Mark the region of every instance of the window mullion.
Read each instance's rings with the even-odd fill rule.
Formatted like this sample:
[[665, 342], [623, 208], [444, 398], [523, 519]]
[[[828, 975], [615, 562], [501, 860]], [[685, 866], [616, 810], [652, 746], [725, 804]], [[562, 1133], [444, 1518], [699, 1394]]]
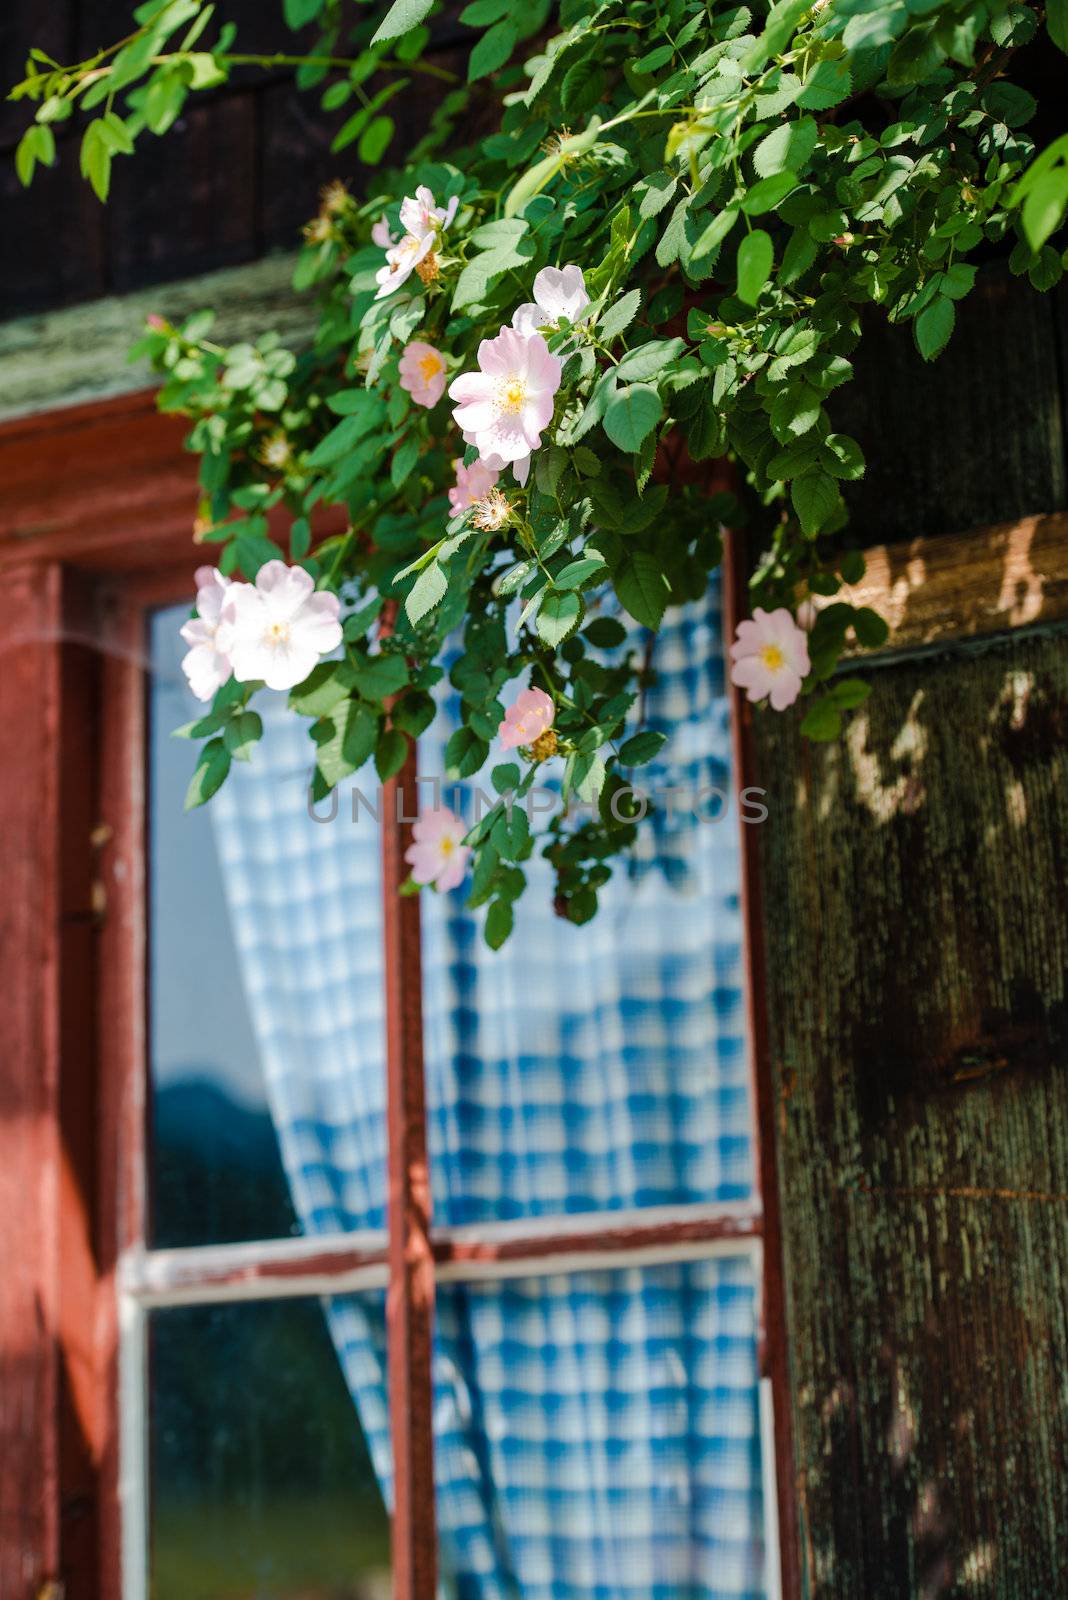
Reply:
[[396, 1600], [433, 1600], [436, 1589], [436, 1542], [433, 1464], [431, 1355], [435, 1272], [430, 1240], [431, 1202], [425, 1099], [421, 978], [421, 938], [419, 898], [398, 893], [408, 871], [403, 856], [411, 840], [411, 820], [416, 814], [416, 759], [414, 746], [400, 775], [385, 784], [382, 799], [382, 873], [384, 964], [386, 989], [389, 1266], [387, 1332], [393, 1471], [393, 1593]]

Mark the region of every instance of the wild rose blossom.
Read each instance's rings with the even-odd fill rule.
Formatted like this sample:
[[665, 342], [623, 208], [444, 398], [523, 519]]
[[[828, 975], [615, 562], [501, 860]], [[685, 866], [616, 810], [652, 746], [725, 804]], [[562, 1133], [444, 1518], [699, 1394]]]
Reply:
[[387, 219], [383, 217], [374, 224], [371, 231], [371, 238], [373, 243], [384, 250], [390, 250], [398, 241], [397, 236], [395, 236], [389, 226]]
[[739, 622], [736, 640], [731, 647], [731, 682], [746, 690], [748, 701], [755, 702], [769, 697], [773, 710], [782, 711], [792, 704], [800, 694], [803, 680], [811, 668], [806, 634], [786, 608], [781, 607], [770, 613], [757, 606], [752, 619]]
[[426, 185], [417, 187], [415, 197], [405, 197], [400, 206], [400, 220], [407, 233], [421, 237], [438, 227], [443, 231], [448, 228], [455, 216], [458, 205], [458, 196], [452, 197], [445, 207], [436, 207], [434, 194]]
[[462, 458], [456, 458], [453, 463], [457, 483], [448, 490], [449, 505], [454, 516], [472, 507], [485, 496], [496, 484], [499, 470], [482, 461], [474, 461], [470, 467], [465, 466]]
[[471, 849], [462, 842], [467, 829], [461, 818], [446, 807], [439, 807], [421, 816], [413, 825], [413, 842], [405, 852], [405, 859], [411, 867], [413, 880], [422, 886], [432, 885], [442, 893], [457, 887], [464, 877]]
[[469, 434], [483, 462], [515, 463], [517, 479], [521, 463], [529, 472], [529, 456], [541, 443], [541, 432], [552, 419], [555, 395], [560, 385], [562, 366], [539, 334], [526, 335], [504, 326], [494, 339], [481, 341], [478, 351], [478, 372], [460, 374], [449, 387], [449, 395], [456, 403], [453, 417], [467, 438]]
[[195, 576], [197, 588], [196, 617], [188, 620], [180, 629], [180, 637], [191, 646], [181, 663], [193, 693], [199, 701], [209, 701], [232, 674], [231, 662], [225, 648], [225, 636], [221, 641], [219, 635], [224, 603], [231, 583], [218, 569], [206, 565], [197, 569]]
[[473, 521], [475, 527], [483, 531], [495, 532], [503, 528], [510, 520], [512, 513], [511, 503], [499, 489], [494, 487], [489, 489], [483, 497], [475, 503]]
[[436, 248], [441, 235], [454, 219], [458, 205], [458, 197], [452, 197], [445, 207], [436, 206], [432, 191], [425, 186], [419, 186], [414, 197], [406, 197], [400, 205], [400, 219], [406, 234], [394, 245], [384, 219], [371, 231], [374, 242], [386, 248], [386, 264], [375, 274], [378, 287], [376, 299], [384, 298], [399, 288]]
[[432, 232], [422, 237], [409, 234], [404, 236], [399, 243], [386, 251], [386, 264], [376, 274], [376, 281], [379, 286], [375, 299], [381, 299], [391, 294], [404, 283], [419, 264], [435, 247], [437, 236]]
[[416, 404], [431, 409], [440, 400], [445, 389], [446, 375], [445, 361], [440, 352], [430, 345], [422, 341], [414, 340], [406, 345], [399, 363], [400, 387], [409, 393]]
[[521, 691], [499, 725], [498, 732], [503, 748], [508, 750], [533, 745], [552, 725], [555, 715], [555, 707], [552, 698], [543, 690], [531, 687]]
[[591, 302], [586, 290], [582, 271], [576, 264], [560, 268], [544, 267], [535, 277], [533, 287], [534, 303], [521, 304], [513, 314], [512, 325], [515, 330], [524, 334], [534, 334], [546, 327], [557, 330], [561, 318], [566, 318], [570, 324], [574, 324]]
[[287, 690], [302, 682], [322, 657], [341, 644], [340, 599], [331, 592], [315, 592], [314, 581], [303, 568], [287, 566], [282, 560], [271, 560], [260, 569], [254, 584], [232, 584], [227, 592], [222, 616], [226, 646], [235, 677], [241, 682], [261, 680], [271, 689]]

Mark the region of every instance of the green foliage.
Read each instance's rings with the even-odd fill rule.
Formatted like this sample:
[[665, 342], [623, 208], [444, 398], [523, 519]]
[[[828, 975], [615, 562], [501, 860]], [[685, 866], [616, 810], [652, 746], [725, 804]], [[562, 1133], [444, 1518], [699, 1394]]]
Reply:
[[[191, 94], [223, 81], [237, 64], [293, 60], [330, 112], [351, 105], [333, 147], [374, 166], [388, 157], [397, 111], [420, 73], [450, 80], [449, 93], [405, 170], [384, 174], [365, 203], [335, 187], [308, 228], [295, 280], [321, 307], [314, 347], [298, 357], [271, 335], [226, 350], [211, 342], [209, 315], [151, 328], [138, 347], [162, 376], [161, 406], [191, 418], [190, 447], [200, 456], [203, 536], [224, 572], [251, 578], [266, 560], [289, 556], [346, 601], [344, 659], [323, 663], [290, 696], [314, 743], [316, 797], [368, 763], [389, 778], [432, 716], [446, 637], [463, 639], [449, 671], [462, 718], [447, 747], [450, 774], [481, 775], [504, 710], [529, 683], [552, 696], [556, 752], [541, 752], [580, 811], [534, 835], [519, 804], [540, 769], [535, 751], [493, 768], [494, 808], [472, 827], [471, 904], [485, 907], [490, 944], [507, 939], [530, 853], [540, 847], [555, 867], [560, 914], [582, 924], [637, 827], [625, 773], [656, 759], [663, 735], [640, 727], [635, 711], [657, 653], [637, 635], [658, 628], [668, 606], [701, 596], [722, 551], [722, 528], [750, 517], [762, 549], [752, 599], [769, 609], [824, 597], [811, 637], [802, 727], [811, 739], [835, 738], [868, 689], [836, 672], [846, 643], [879, 648], [886, 623], [839, 593], [863, 575], [862, 558], [841, 548], [843, 487], [865, 471], [860, 446], [832, 422], [835, 392], [848, 381], [864, 315], [908, 325], [925, 360], [945, 349], [983, 249], [1012, 245], [1011, 266], [1042, 290], [1058, 281], [1065, 263], [1053, 240], [1068, 206], [1068, 134], [1037, 156], [1026, 131], [1035, 103], [1010, 77], [1018, 51], [1068, 47], [1065, 0], [1041, 10], [1014, 0], [713, 0], [560, 0], [551, 27], [549, 0], [473, 0], [460, 15], [472, 38], [467, 85], [422, 56], [440, 0], [353, 5], [347, 0], [281, 0], [290, 27], [318, 26], [322, 38], [305, 57], [245, 57], [205, 0], [149, 0], [123, 43], [67, 68], [34, 50], [15, 95], [35, 111], [15, 158], [23, 183], [55, 158], [53, 126], [84, 113], [82, 170], [103, 198], [114, 158], [171, 127]], [[398, 386], [398, 359], [414, 337], [444, 352], [449, 378], [475, 367], [478, 344], [508, 324], [543, 266], [581, 266], [591, 301], [576, 325], [546, 333], [563, 366], [561, 387], [525, 488], [502, 474], [503, 518], [450, 515], [446, 494], [462, 444], [447, 401], [421, 408]], [[422, 185], [458, 207], [427, 272], [378, 299], [375, 222], [399, 232], [399, 202]], [[204, 740], [189, 803], [205, 801], [260, 736], [248, 686], [227, 686], [185, 736]], [[745, 500], [709, 495], [673, 466], [686, 455], [695, 463], [730, 456]], [[499, 124], [466, 149], [453, 134], [497, 95]], [[350, 531], [314, 542], [321, 507], [340, 507]], [[289, 516], [288, 551], [271, 537], [280, 510]]]

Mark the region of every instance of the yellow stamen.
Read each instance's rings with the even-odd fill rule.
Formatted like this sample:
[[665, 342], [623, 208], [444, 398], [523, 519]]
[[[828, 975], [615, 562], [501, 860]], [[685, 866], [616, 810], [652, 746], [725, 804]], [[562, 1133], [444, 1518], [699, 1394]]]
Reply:
[[288, 644], [291, 632], [289, 622], [282, 620], [271, 622], [267, 629], [267, 637], [269, 644], [277, 646]]
[[500, 409], [509, 414], [517, 414], [525, 404], [527, 391], [525, 380], [518, 375], [513, 374], [497, 383], [497, 401]]
[[443, 857], [448, 858], [455, 848], [455, 840], [449, 836], [445, 836], [440, 839], [439, 844], [440, 851]]
[[443, 370], [443, 363], [440, 357], [435, 353], [431, 353], [422, 357], [416, 362], [424, 381], [429, 381]]
[[760, 653], [760, 658], [765, 667], [771, 672], [776, 673], [782, 670], [786, 664], [784, 653], [778, 645], [769, 643], [764, 646]]

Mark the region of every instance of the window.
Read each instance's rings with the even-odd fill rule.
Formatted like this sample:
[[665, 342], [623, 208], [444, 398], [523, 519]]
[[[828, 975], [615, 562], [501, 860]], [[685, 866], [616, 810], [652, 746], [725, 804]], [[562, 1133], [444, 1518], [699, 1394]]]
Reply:
[[[220, 853], [220, 872], [183, 883], [159, 807], [169, 792], [177, 827], [184, 750], [168, 729], [185, 717], [153, 704], [152, 660], [191, 584], [184, 506], [172, 477], [155, 521], [136, 509], [68, 531], [61, 551], [97, 571], [83, 579], [47, 560], [27, 574], [64, 721], [55, 763], [40, 744], [30, 786], [47, 777], [66, 839], [90, 840], [69, 923], [86, 945], [85, 986], [70, 982], [81, 943], [68, 951], [60, 1050], [67, 1098], [55, 1111], [78, 1182], [93, 1199], [92, 1260], [81, 1257], [84, 1226], [59, 1185], [60, 1313], [70, 1400], [86, 1449], [59, 1455], [65, 1508], [95, 1505], [98, 1549], [83, 1556], [89, 1517], [41, 1535], [40, 1580], [64, 1574], [70, 1597], [160, 1595], [191, 1581], [180, 1563], [196, 1526], [201, 1582], [210, 1594], [213, 1552], [225, 1545], [245, 1591], [375, 1593], [387, 1570], [399, 1600], [432, 1596], [437, 1562], [455, 1599], [509, 1588], [517, 1563], [534, 1600], [557, 1600], [561, 1568], [573, 1577], [567, 1600], [605, 1572], [645, 1593], [650, 1570], [703, 1596], [711, 1558], [736, 1594], [777, 1591], [774, 1469], [786, 1416], [755, 1371], [781, 1372], [773, 1223], [759, 1200], [768, 1157], [747, 1134], [753, 1111], [742, 1006], [742, 913], [718, 973], [708, 917], [677, 915], [690, 871], [714, 893], [729, 833], [668, 824], [657, 863], [640, 863], [612, 913], [579, 932], [550, 919], [537, 888], [524, 903], [534, 920], [499, 957], [481, 955], [473, 919], [445, 900], [397, 898], [407, 834], [387, 794], [378, 822], [348, 822], [349, 786], [337, 825], [312, 821], [296, 789], [303, 829], [277, 923], [300, 943], [299, 898], [321, 887], [299, 850], [318, 848], [328, 883], [338, 830], [357, 836], [368, 893], [342, 898], [364, 918], [358, 940], [342, 925], [331, 945], [347, 965], [307, 969], [347, 994], [357, 955], [361, 1005], [347, 1021], [381, 1090], [376, 1146], [329, 1117], [305, 1118], [276, 1062], [308, 1057], [320, 1096], [336, 1042], [280, 1033], [256, 899], [274, 878], [232, 852], [271, 758], [195, 825]], [[715, 1137], [702, 1138], [701, 1037], [679, 1027], [702, 954], [726, 1002], [703, 1015], [714, 1049]], [[725, 1565], [717, 1529], [751, 1528], [738, 1509], [762, 1498], [764, 1557], [746, 1531]], [[646, 1091], [667, 1042], [695, 1093], [673, 1094], [671, 1077]], [[77, 1368], [80, 1324], [90, 1315], [100, 1328], [93, 1382]], [[33, 1476], [51, 1448], [40, 1429], [7, 1454]], [[392, 1483], [392, 1550], [387, 1556], [378, 1478]], [[12, 678], [8, 731], [33, 733]], [[181, 916], [145, 918], [162, 896], [185, 896]], [[149, 575], [122, 575], [136, 530]], [[613, 966], [613, 937], [630, 926], [629, 967]], [[657, 943], [656, 928], [694, 935], [691, 951]], [[111, 421], [110, 459], [125, 448], [125, 412]], [[109, 454], [86, 438], [86, 472]], [[97, 1064], [84, 1097], [78, 1085], [88, 1053]], [[26, 1096], [54, 1080], [35, 1065]], [[41, 1211], [27, 1185], [27, 1233]], [[294, 1557], [293, 1522], [305, 1529], [305, 1549]], [[441, 763], [427, 742], [419, 770]], [[196, 1018], [183, 1047], [182, 1007]], [[330, 1507], [350, 1508], [341, 1534]]]

